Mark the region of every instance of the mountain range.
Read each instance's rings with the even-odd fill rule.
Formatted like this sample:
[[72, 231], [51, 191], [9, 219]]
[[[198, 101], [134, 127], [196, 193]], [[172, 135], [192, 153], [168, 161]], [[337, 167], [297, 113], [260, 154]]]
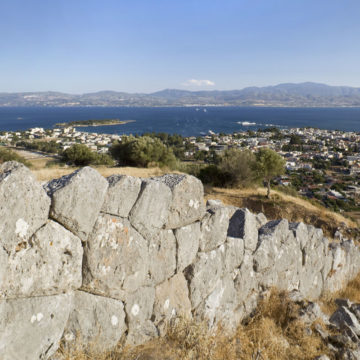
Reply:
[[288, 83], [263, 87], [248, 87], [241, 90], [234, 90], [192, 91], [169, 89], [147, 94], [143, 93], [131, 93], [111, 91], [103, 91], [78, 95], [69, 94], [58, 92], [33, 92], [11, 93], [0, 93], [0, 107], [30, 106], [48, 106], [63, 107], [86, 106], [210, 106], [258, 106], [281, 107], [351, 107], [360, 106], [360, 88], [344, 86], [331, 86], [317, 83], [307, 82], [298, 84]]

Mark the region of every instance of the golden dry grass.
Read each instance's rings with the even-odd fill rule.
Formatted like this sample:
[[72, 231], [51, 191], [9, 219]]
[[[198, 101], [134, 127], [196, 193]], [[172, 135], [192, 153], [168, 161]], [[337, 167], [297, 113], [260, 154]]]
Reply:
[[[153, 168], [146, 168], [124, 167], [111, 167], [111, 168], [103, 166], [104, 167], [94, 167], [100, 174], [106, 177], [115, 174], [119, 174], [128, 175], [145, 178], [155, 176], [160, 176], [164, 174], [172, 172], [168, 169], [162, 169], [157, 167]], [[73, 167], [57, 167], [41, 168], [35, 168], [31, 169], [38, 181], [46, 181], [60, 177], [72, 173], [79, 168]]]

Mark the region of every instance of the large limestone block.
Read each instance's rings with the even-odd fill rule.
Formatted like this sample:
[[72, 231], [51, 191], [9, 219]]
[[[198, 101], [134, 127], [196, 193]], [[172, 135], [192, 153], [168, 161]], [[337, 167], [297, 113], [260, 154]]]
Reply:
[[166, 227], [173, 229], [185, 226], [199, 220], [204, 216], [205, 208], [203, 186], [200, 180], [193, 176], [176, 174], [168, 174], [155, 179], [164, 184], [171, 190], [172, 196], [169, 214]]
[[258, 222], [256, 216], [249, 211], [249, 210], [245, 208], [243, 209], [237, 209], [233, 214], [230, 219], [228, 233], [229, 237], [239, 238], [243, 238], [245, 243], [245, 249], [255, 251], [258, 241]]
[[201, 233], [200, 230], [200, 222], [195, 223], [190, 225], [185, 226], [175, 230], [175, 235], [177, 242], [177, 271], [179, 272], [185, 269], [189, 265], [193, 262], [199, 249], [199, 241]]
[[207, 320], [209, 327], [213, 327], [215, 325], [220, 323], [227, 329], [235, 330], [240, 321], [240, 313], [235, 311], [239, 306], [237, 293], [235, 288], [233, 279], [230, 275], [226, 275], [224, 278], [218, 279], [213, 291], [209, 295], [197, 308], [194, 313], [195, 317], [199, 320]]
[[130, 213], [129, 218], [131, 223], [138, 232], [146, 238], [150, 238], [161, 229], [163, 229], [168, 218], [170, 205], [172, 197], [171, 190], [164, 183], [150, 179], [147, 179], [142, 182], [140, 194]]
[[107, 178], [109, 185], [105, 199], [104, 203], [101, 210], [106, 213], [123, 217], [128, 217], [129, 214], [139, 195], [141, 187], [141, 179], [135, 177], [123, 175], [113, 175]]
[[288, 220], [281, 220], [279, 221], [271, 221], [261, 228], [259, 232], [259, 244], [254, 255], [254, 269], [262, 275], [261, 284], [266, 287], [277, 286], [278, 288], [290, 291], [299, 288], [300, 278], [300, 274], [302, 263], [302, 253], [299, 245], [294, 236], [293, 232], [289, 231]]
[[260, 291], [259, 279], [260, 275], [254, 271], [254, 261], [252, 253], [250, 250], [245, 250], [243, 260], [239, 270], [234, 280], [234, 283], [237, 295], [238, 303], [242, 305], [244, 309], [244, 314], [249, 315], [252, 310], [256, 307], [258, 295], [259, 295]]
[[143, 285], [146, 279], [149, 267], [149, 262], [148, 245], [145, 239], [133, 228], [128, 220], [104, 214], [101, 214], [98, 218], [91, 234], [84, 248], [83, 288], [91, 292], [123, 300], [125, 291], [133, 292]]
[[161, 230], [149, 240], [149, 272], [151, 281], [155, 284], [159, 284], [169, 278], [175, 273], [176, 267], [176, 240], [174, 234], [172, 230]]
[[165, 335], [166, 326], [172, 318], [181, 317], [187, 319], [191, 319], [192, 316], [191, 311], [191, 304], [189, 298], [188, 286], [185, 278], [182, 273], [178, 273], [170, 279], [157, 286], [155, 290], [154, 317], [154, 321], [159, 330], [161, 335]]
[[22, 246], [26, 243], [36, 230], [45, 224], [48, 218], [50, 205], [50, 199], [39, 183], [37, 183], [30, 170], [23, 165], [16, 162], [6, 162], [0, 166], [0, 246], [7, 251], [14, 251], [17, 247]]
[[199, 252], [196, 259], [192, 265], [188, 266], [185, 270], [185, 276], [189, 282], [190, 298], [192, 304], [192, 308], [196, 308], [214, 289], [218, 280], [222, 277], [224, 269], [224, 258], [225, 246], [223, 245], [217, 249], [206, 253]]
[[225, 245], [224, 265], [224, 269], [226, 273], [231, 273], [232, 271], [240, 266], [243, 260], [244, 256], [245, 249], [244, 248], [244, 240], [240, 238], [235, 238], [227, 237]]
[[72, 310], [64, 332], [63, 341], [69, 346], [77, 349], [82, 348], [90, 349], [94, 352], [99, 353], [109, 350], [116, 346], [127, 328], [125, 321], [125, 315], [123, 303], [118, 300], [94, 295], [77, 290], [74, 294]]
[[274, 221], [270, 221], [259, 230], [259, 244], [254, 255], [254, 267], [257, 272], [262, 273], [272, 269], [280, 254], [280, 247], [282, 243], [285, 243], [287, 238], [290, 233], [288, 224], [288, 220], [276, 220]]
[[129, 345], [137, 345], [149, 340], [154, 337], [158, 336], [158, 332], [154, 324], [150, 320], [152, 316], [155, 297], [155, 289], [152, 287], [144, 287], [139, 289], [135, 292], [127, 295], [125, 302], [125, 310], [129, 329], [126, 343]]
[[0, 248], [0, 297], [9, 298], [50, 295], [53, 295], [79, 288], [82, 282], [82, 264], [83, 250], [80, 239], [64, 228], [57, 223], [51, 221], [38, 230], [32, 237], [27, 245], [19, 249], [8, 253]]
[[200, 250], [206, 252], [214, 249], [225, 242], [229, 226], [229, 210], [225, 207], [218, 207], [207, 210], [205, 215], [201, 222]]
[[299, 244], [301, 249], [304, 249], [307, 244], [309, 240], [309, 235], [308, 228], [304, 223], [300, 222], [298, 223], [289, 223], [289, 228], [293, 233], [296, 239]]
[[349, 281], [355, 277], [358, 273], [358, 264], [359, 248], [351, 242], [346, 242], [341, 244], [335, 243], [330, 244], [330, 248], [329, 255], [332, 259], [330, 269], [324, 278], [324, 291], [334, 292], [342, 288]]
[[312, 226], [307, 226], [308, 230], [308, 239], [302, 250], [302, 263], [303, 265], [301, 273], [300, 286], [300, 290], [303, 295], [309, 299], [316, 299], [320, 296], [324, 289], [324, 279], [326, 279], [326, 272], [328, 272], [331, 267], [329, 263], [329, 256], [331, 259], [331, 255], [328, 250], [328, 243], [327, 239], [323, 237], [323, 233], [321, 229], [317, 229]]
[[72, 295], [66, 294], [46, 297], [38, 297], [9, 300], [0, 300], [0, 359], [5, 360], [25, 360], [48, 359], [57, 350], [72, 306]]
[[45, 189], [48, 193], [52, 201], [51, 205], [50, 216], [78, 236], [82, 241], [86, 241], [89, 234], [91, 232], [97, 217], [103, 204], [105, 196], [108, 186], [108, 182], [95, 170], [89, 167], [85, 167], [68, 175], [53, 180], [46, 184]]

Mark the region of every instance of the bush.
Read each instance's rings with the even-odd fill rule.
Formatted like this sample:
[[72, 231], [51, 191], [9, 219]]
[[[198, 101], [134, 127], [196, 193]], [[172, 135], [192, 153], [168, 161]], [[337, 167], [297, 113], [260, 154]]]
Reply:
[[31, 163], [27, 161], [27, 160], [10, 149], [0, 148], [0, 164], [9, 161], [16, 161], [22, 163], [27, 166], [30, 167], [31, 167]]
[[110, 148], [110, 152], [114, 158], [114, 159], [118, 161], [120, 165], [127, 166], [145, 167], [154, 166], [167, 166], [171, 168], [175, 167], [177, 162], [176, 158], [172, 150], [162, 143], [161, 139], [145, 136], [136, 138], [131, 136], [129, 137], [124, 137], [121, 143], [116, 143]]
[[99, 154], [90, 150], [86, 145], [80, 144], [73, 145], [62, 153], [62, 161], [78, 166], [97, 165], [101, 165], [114, 166], [114, 161], [110, 156], [106, 154]]
[[227, 186], [247, 187], [253, 184], [255, 177], [254, 173], [252, 169], [255, 158], [254, 154], [248, 150], [230, 149], [225, 151], [219, 162], [219, 168], [222, 173], [226, 176], [227, 182]]
[[208, 165], [208, 166], [201, 168], [197, 176], [204, 184], [208, 184], [214, 186], [223, 187], [228, 186], [230, 177], [231, 177], [230, 174], [226, 173], [219, 169], [219, 167], [215, 165]]
[[18, 147], [24, 147], [27, 149], [39, 151], [49, 153], [57, 153], [61, 152], [62, 146], [58, 143], [57, 143], [53, 140], [52, 140], [48, 142], [44, 141], [35, 141], [31, 142], [23, 141], [17, 142], [16, 145]]
[[199, 179], [204, 183], [222, 187], [247, 187], [253, 184], [255, 176], [252, 168], [252, 164], [255, 160], [255, 156], [248, 150], [231, 149], [226, 151], [220, 159], [218, 165], [210, 165], [201, 169], [198, 175]]

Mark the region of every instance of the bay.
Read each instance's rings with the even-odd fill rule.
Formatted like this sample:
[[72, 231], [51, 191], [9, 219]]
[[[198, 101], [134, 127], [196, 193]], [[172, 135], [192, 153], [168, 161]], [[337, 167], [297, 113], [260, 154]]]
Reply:
[[148, 132], [157, 132], [176, 133], [185, 136], [197, 136], [206, 134], [210, 131], [217, 133], [231, 133], [244, 130], [254, 130], [268, 126], [277, 126], [281, 128], [312, 126], [317, 128], [360, 132], [360, 108], [275, 108], [253, 107], [124, 107], [1, 107], [0, 112], [0, 131], [20, 131], [35, 127], [53, 128], [56, 123], [94, 119], [108, 119], [131, 120], [136, 121], [121, 125], [86, 127], [79, 128], [80, 131], [114, 134], [142, 134]]

